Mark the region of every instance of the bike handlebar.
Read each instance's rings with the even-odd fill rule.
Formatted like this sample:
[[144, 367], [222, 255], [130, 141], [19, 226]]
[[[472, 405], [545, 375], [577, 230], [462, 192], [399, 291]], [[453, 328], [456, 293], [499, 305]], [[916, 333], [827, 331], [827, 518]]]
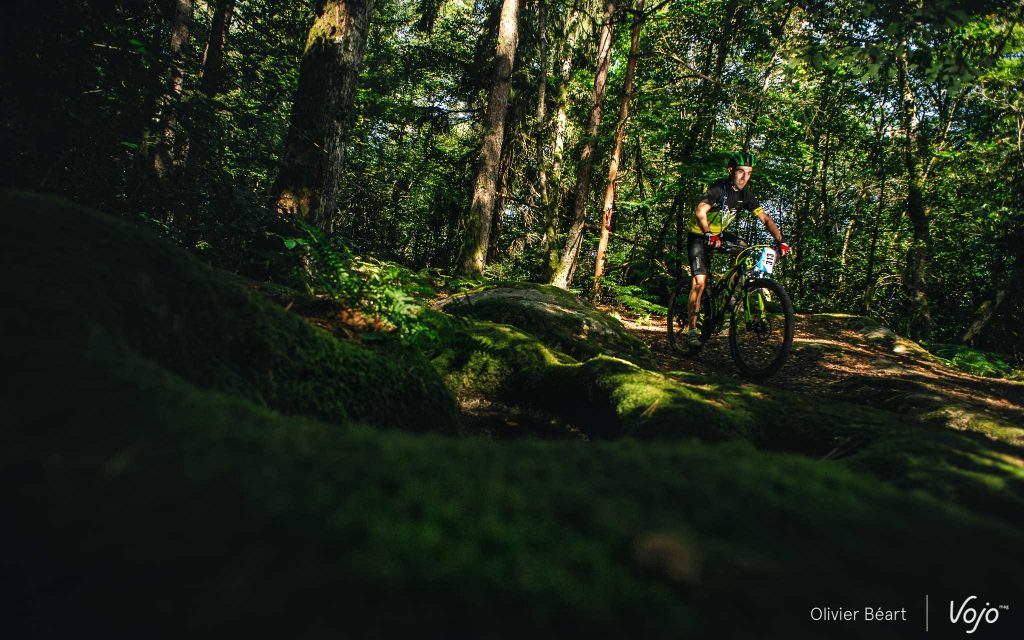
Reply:
[[[773, 248], [778, 253], [778, 249], [768, 244], [756, 244], [750, 245], [740, 242], [734, 242], [725, 240], [721, 240], [718, 247], [711, 247], [719, 251], [726, 252], [742, 252], [747, 250], [751, 250], [763, 247]], [[779, 255], [777, 257], [780, 259], [785, 256]]]

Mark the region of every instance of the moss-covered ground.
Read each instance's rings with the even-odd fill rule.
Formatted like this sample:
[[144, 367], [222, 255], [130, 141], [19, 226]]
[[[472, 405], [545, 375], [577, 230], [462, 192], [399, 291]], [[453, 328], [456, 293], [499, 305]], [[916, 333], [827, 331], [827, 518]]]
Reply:
[[[4, 257], [0, 478], [6, 521], [0, 532], [8, 630], [24, 636], [179, 637], [204, 633], [350, 637], [519, 637], [528, 634], [617, 637], [909, 637], [909, 625], [818, 627], [808, 620], [811, 606], [905, 606], [919, 624], [921, 595], [960, 597], [978, 590], [1011, 600], [1024, 584], [1013, 568], [1021, 547], [1019, 447], [1003, 422], [994, 433], [905, 420], [878, 407], [820, 400], [720, 377], [648, 371], [613, 355], [575, 358], [510, 325], [433, 313], [412, 346], [389, 342], [374, 350], [331, 337], [150, 235], [121, 222], [53, 199], [4, 192], [4, 219], [18, 241]], [[591, 440], [492, 439], [467, 434], [454, 409], [474, 396], [534, 407], [586, 432]]]

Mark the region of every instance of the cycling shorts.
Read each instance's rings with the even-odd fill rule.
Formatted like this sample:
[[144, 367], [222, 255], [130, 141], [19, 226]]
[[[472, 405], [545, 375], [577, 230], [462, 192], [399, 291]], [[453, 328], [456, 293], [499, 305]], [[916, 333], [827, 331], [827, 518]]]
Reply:
[[711, 252], [707, 249], [704, 234], [698, 234], [690, 233], [688, 237], [688, 253], [691, 271], [691, 275], [709, 275], [711, 266]]

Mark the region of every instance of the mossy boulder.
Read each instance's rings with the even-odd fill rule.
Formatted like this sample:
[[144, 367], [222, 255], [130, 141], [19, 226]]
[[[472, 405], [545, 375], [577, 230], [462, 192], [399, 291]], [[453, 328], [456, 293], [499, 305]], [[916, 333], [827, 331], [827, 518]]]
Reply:
[[897, 356], [910, 356], [923, 359], [934, 360], [933, 356], [921, 345], [900, 335], [875, 319], [866, 316], [834, 313], [828, 314], [815, 314], [812, 318], [812, 322], [829, 328], [833, 330], [847, 330], [855, 332], [867, 343], [878, 346]]
[[[966, 583], [999, 593], [1018, 593], [1024, 584], [1004, 563], [1024, 541], [1018, 532], [917, 493], [905, 492], [837, 465], [758, 451], [744, 442], [708, 446], [696, 440], [646, 443], [633, 440], [593, 443], [458, 438], [325, 423], [279, 414], [241, 398], [195, 385], [133, 353], [93, 343], [74, 348], [39, 341], [32, 352], [38, 360], [0, 388], [0, 492], [10, 524], [0, 530], [6, 601], [12, 605], [4, 627], [16, 635], [135, 637], [231, 633], [288, 635], [518, 637], [531, 633], [625, 637], [716, 637], [721, 634], [760, 637], [809, 636], [816, 630], [806, 612], [824, 602], [903, 603], [909, 594], [958, 592]], [[902, 626], [871, 627], [872, 637], [906, 637]]]
[[569, 355], [578, 360], [584, 360], [599, 355], [608, 355], [624, 359], [644, 367], [655, 368], [655, 362], [647, 346], [629, 334], [618, 320], [602, 312], [570, 292], [552, 286], [523, 283], [507, 283], [453, 296], [438, 303], [436, 307], [448, 313], [514, 326], [536, 337], [552, 349]]
[[27, 340], [62, 341], [72, 345], [102, 341], [108, 348], [134, 351], [200, 386], [223, 391], [286, 413], [308, 415], [335, 422], [358, 420], [382, 426], [422, 430], [452, 430], [458, 421], [454, 400], [428, 362], [416, 351], [391, 340], [381, 340], [375, 350], [339, 340], [288, 313], [145, 229], [57, 198], [5, 191], [0, 194], [5, 228], [14, 241], [3, 253], [5, 334]]
[[[965, 586], [1003, 595], [1022, 592], [1024, 577], [1007, 569], [1024, 541], [1011, 441], [994, 446], [985, 434], [945, 431], [936, 439], [930, 422], [903, 426], [883, 412], [836, 403], [822, 406], [751, 385], [681, 373], [665, 376], [605, 355], [578, 361], [514, 327], [442, 314], [428, 315], [414, 351], [394, 343], [375, 351], [334, 339], [133, 226], [52, 198], [2, 193], [14, 244], [3, 257], [0, 414], [0, 495], [7, 519], [0, 532], [6, 631], [14, 637], [235, 635], [520, 637], [536, 633], [612, 637], [808, 637], [822, 632], [807, 616], [811, 607], [838, 602], [898, 606], [920, 593], [962, 594]], [[526, 398], [582, 421], [599, 414], [625, 438], [596, 442], [491, 439], [382, 429], [378, 426], [450, 428], [453, 404], [445, 383], [461, 393]], [[818, 433], [863, 443], [825, 461], [762, 449], [804, 442]], [[831, 636], [906, 637], [906, 626], [829, 628]], [[1018, 619], [1007, 616], [998, 632], [1019, 633]]]
[[[544, 345], [539, 340], [511, 326], [429, 312], [424, 319], [431, 330], [421, 335], [416, 344], [430, 357], [448, 385], [463, 403], [484, 399], [499, 400], [503, 405], [530, 411], [537, 424], [533, 434], [575, 436], [580, 433], [600, 439], [631, 437], [646, 440], [696, 439], [705, 442], [743, 441], [764, 450], [794, 453], [854, 468], [905, 488], [925, 491], [966, 508], [1024, 526], [1024, 465], [1020, 465], [1019, 446], [1023, 430], [957, 409], [918, 381], [880, 378], [848, 379], [851, 394], [858, 394], [857, 403], [764, 387], [729, 378], [678, 371], [665, 375], [640, 368], [624, 360], [599, 355], [581, 363]], [[516, 416], [515, 434], [521, 434], [521, 416]], [[908, 415], [920, 416], [921, 420], [907, 420]]]
[[838, 428], [860, 429], [866, 424], [875, 425], [888, 422], [882, 413], [844, 403], [808, 404], [794, 394], [780, 390], [769, 391], [734, 379], [677, 372], [667, 375], [642, 368], [627, 360], [601, 355], [579, 362], [515, 327], [428, 311], [421, 318], [428, 329], [417, 336], [414, 343], [432, 362], [448, 386], [462, 402], [493, 398], [509, 405], [541, 408], [576, 430], [594, 437], [634, 437], [644, 439], [667, 439], [693, 437], [709, 442], [744, 439], [765, 447], [786, 450], [799, 446], [801, 451], [823, 452], [830, 450]]

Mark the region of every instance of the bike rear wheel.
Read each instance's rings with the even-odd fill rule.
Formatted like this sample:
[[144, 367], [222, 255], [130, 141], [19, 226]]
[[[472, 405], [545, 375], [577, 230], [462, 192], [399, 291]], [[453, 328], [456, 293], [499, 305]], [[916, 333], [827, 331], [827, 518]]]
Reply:
[[781, 369], [791, 349], [794, 326], [794, 313], [791, 301], [785, 289], [776, 281], [765, 278], [751, 281], [744, 285], [736, 303], [731, 310], [729, 339], [732, 356], [742, 374], [754, 378], [764, 378], [775, 374]]
[[712, 293], [710, 285], [706, 286], [701, 301], [697, 322], [697, 327], [700, 333], [701, 339], [700, 345], [692, 348], [687, 342], [687, 334], [689, 327], [688, 301], [693, 278], [683, 278], [676, 286], [669, 301], [667, 323], [668, 342], [672, 351], [679, 354], [694, 355], [700, 350], [710, 337], [711, 332], [712, 304]]

